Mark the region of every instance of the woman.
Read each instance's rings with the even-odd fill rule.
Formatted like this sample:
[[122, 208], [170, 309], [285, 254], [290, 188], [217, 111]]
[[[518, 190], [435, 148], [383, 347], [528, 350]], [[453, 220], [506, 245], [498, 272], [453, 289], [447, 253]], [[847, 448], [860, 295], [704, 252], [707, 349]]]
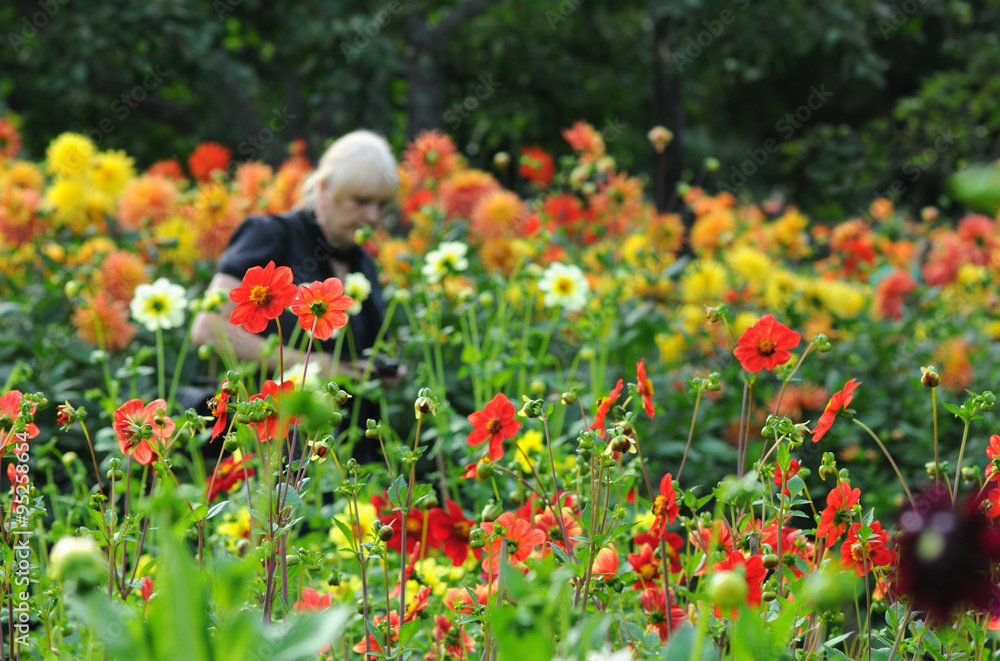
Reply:
[[[247, 270], [274, 261], [275, 265], [290, 267], [296, 285], [334, 277], [344, 280], [348, 274], [361, 273], [372, 287], [358, 314], [350, 314], [350, 327], [357, 360], [351, 361], [345, 341], [338, 371], [358, 378], [372, 367], [362, 357], [365, 350], [371, 348], [384, 319], [382, 296], [374, 261], [356, 242], [357, 233], [376, 224], [396, 197], [398, 186], [397, 164], [385, 139], [367, 131], [355, 131], [334, 142], [323, 155], [316, 170], [304, 182], [299, 200], [292, 211], [282, 214], [249, 217], [236, 229], [219, 261], [209, 288], [228, 292], [240, 284]], [[198, 314], [192, 329], [192, 342], [200, 346], [208, 343], [223, 344], [227, 338], [239, 360], [258, 361], [266, 336], [277, 332], [278, 324], [272, 320], [263, 334], [251, 334], [228, 322], [236, 303], [228, 302], [218, 312]], [[287, 309], [280, 318], [285, 368], [303, 362], [305, 357], [298, 349], [287, 345], [297, 324], [297, 317]], [[333, 370], [332, 340], [315, 343], [310, 361], [310, 372], [325, 377]], [[406, 374], [402, 365], [397, 372], [376, 373], [387, 387], [394, 385]], [[278, 352], [263, 357], [271, 370], [278, 366]], [[359, 423], [364, 424], [366, 418], [363, 410]]]

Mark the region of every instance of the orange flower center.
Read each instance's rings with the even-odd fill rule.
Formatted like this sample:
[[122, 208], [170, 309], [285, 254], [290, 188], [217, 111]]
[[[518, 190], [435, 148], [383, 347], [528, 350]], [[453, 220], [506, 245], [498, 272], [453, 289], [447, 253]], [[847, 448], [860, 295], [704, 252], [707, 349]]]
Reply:
[[408, 533], [420, 533], [422, 530], [422, 526], [420, 521], [415, 519], [408, 519], [407, 524], [406, 523]]
[[666, 515], [669, 504], [667, 498], [661, 495], [660, 495], [655, 498], [652, 508], [654, 515], [658, 517], [662, 517]]
[[860, 543], [854, 543], [851, 548], [851, 555], [854, 560], [861, 562], [866, 558], [870, 561], [871, 560], [870, 547], [869, 543], [862, 544]]
[[770, 356], [775, 352], [776, 346], [772, 340], [768, 338], [763, 338], [758, 341], [757, 347], [758, 353], [763, 356]]
[[495, 434], [499, 433], [502, 427], [502, 424], [500, 420], [496, 418], [492, 418], [486, 423], [486, 428], [491, 434]]
[[645, 395], [652, 397], [654, 393], [653, 385], [650, 379], [646, 378], [640, 384], [640, 392]]
[[639, 569], [639, 574], [646, 580], [650, 580], [656, 572], [656, 568], [651, 563], [647, 563]]
[[256, 285], [251, 290], [249, 296], [249, 300], [256, 305], [261, 306], [265, 305], [271, 301], [271, 292], [268, 286]]
[[454, 532], [456, 536], [463, 541], [468, 541], [470, 534], [470, 526], [468, 522], [460, 521], [454, 525]]

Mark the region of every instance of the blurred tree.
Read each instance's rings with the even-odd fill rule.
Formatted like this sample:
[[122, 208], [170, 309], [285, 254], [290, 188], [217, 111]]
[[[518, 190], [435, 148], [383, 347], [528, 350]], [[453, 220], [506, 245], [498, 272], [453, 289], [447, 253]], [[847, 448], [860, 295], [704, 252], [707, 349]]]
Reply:
[[[998, 0], [931, 2], [851, 0], [796, 6], [776, 0], [682, 0], [674, 3], [600, 0], [386, 0], [378, 4], [350, 0], [281, 4], [255, 0], [150, 0], [146, 3], [15, 0], [0, 7], [0, 103], [21, 118], [27, 154], [40, 159], [49, 140], [66, 129], [89, 133], [102, 148], [126, 149], [143, 166], [163, 157], [185, 157], [200, 140], [215, 140], [232, 148], [239, 159], [280, 160], [291, 139], [305, 137], [314, 159], [334, 136], [363, 125], [386, 134], [398, 150], [419, 129], [438, 127], [451, 133], [472, 164], [487, 168], [494, 152], [536, 144], [557, 153], [567, 149], [559, 133], [580, 118], [594, 123], [626, 170], [652, 178], [656, 202], [663, 208], [680, 179], [697, 182], [713, 192], [725, 189], [760, 197], [776, 189], [823, 217], [842, 218], [900, 179], [905, 200], [918, 205], [936, 201], [941, 181], [961, 161], [1000, 157], [1000, 116], [991, 102], [999, 85]], [[657, 123], [671, 128], [676, 138], [664, 154], [656, 155], [645, 136]], [[702, 168], [708, 156], [721, 162], [717, 171]], [[943, 143], [942, 130], [955, 139]]]

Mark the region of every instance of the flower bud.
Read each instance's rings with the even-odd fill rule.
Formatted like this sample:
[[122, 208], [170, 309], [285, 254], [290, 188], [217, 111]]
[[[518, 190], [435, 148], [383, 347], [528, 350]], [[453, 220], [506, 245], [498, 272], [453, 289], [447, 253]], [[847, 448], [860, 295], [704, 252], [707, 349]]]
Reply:
[[707, 171], [713, 172], [719, 169], [720, 163], [718, 159], [713, 157], [707, 157], [704, 161], [704, 166]]
[[571, 406], [575, 404], [577, 400], [577, 396], [575, 392], [571, 391], [561, 393], [561, 402], [562, 404]]
[[476, 468], [476, 478], [478, 482], [483, 482], [492, 478], [494, 473], [494, 469], [492, 463], [484, 459], [477, 463]]
[[377, 535], [380, 540], [384, 542], [389, 542], [394, 536], [394, 531], [391, 525], [386, 525], [377, 530]]
[[99, 547], [93, 538], [67, 536], [58, 540], [51, 550], [49, 570], [54, 578], [62, 582], [73, 581], [83, 585], [94, 586], [102, 583], [107, 574], [107, 569]]
[[482, 522], [494, 522], [503, 512], [501, 506], [491, 499], [483, 509], [481, 515]]
[[508, 153], [502, 151], [496, 153], [493, 160], [496, 167], [500, 170], [505, 170], [508, 166], [510, 162], [510, 157]]
[[775, 554], [771, 553], [763, 556], [762, 559], [762, 563], [765, 568], [770, 570], [776, 568], [779, 563], [779, 557]]
[[934, 366], [929, 366], [927, 367], [921, 367], [922, 376], [921, 377], [921, 381], [922, 385], [928, 388], [936, 388], [940, 383], [940, 376]]
[[744, 603], [748, 594], [748, 587], [745, 578], [735, 571], [724, 570], [714, 573], [709, 582], [707, 594], [710, 600], [721, 609], [730, 609], [735, 608]]
[[225, 435], [224, 445], [225, 451], [231, 453], [236, 451], [239, 447], [239, 443], [237, 435], [234, 433], [230, 433]]

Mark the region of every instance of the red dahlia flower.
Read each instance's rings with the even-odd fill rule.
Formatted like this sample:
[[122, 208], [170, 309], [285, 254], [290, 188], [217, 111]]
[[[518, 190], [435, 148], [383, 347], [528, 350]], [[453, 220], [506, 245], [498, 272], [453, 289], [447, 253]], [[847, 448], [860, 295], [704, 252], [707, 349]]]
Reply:
[[520, 421], [515, 420], [515, 407], [505, 395], [498, 393], [482, 410], [471, 414], [467, 418], [474, 428], [467, 438], [468, 446], [477, 446], [489, 439], [489, 456], [491, 461], [498, 461], [504, 456], [503, 439], [514, 438], [521, 425]]
[[315, 589], [306, 587], [302, 592], [300, 600], [294, 602], [293, 609], [298, 613], [320, 611], [330, 607], [332, 603], [332, 594], [328, 593], [321, 597]]
[[230, 396], [225, 390], [229, 380], [224, 380], [219, 395], [212, 398], [209, 402], [209, 407], [212, 415], [217, 418], [212, 430], [212, 441], [221, 434], [225, 432], [227, 428], [227, 403]]
[[246, 462], [253, 458], [255, 454], [249, 454], [244, 457], [238, 453], [234, 453], [221, 462], [211, 475], [205, 479], [207, 485], [206, 498], [209, 503], [215, 500], [219, 493], [228, 492], [236, 487], [245, 479], [255, 475], [255, 469], [246, 465]]
[[280, 388], [276, 382], [266, 379], [261, 392], [250, 397], [250, 401], [263, 400], [270, 396], [274, 403], [264, 422], [254, 423], [257, 429], [258, 435], [262, 442], [274, 439], [281, 441], [285, 439], [288, 433], [289, 424], [297, 424], [297, 417], [288, 418], [281, 415], [281, 397], [286, 394], [291, 395], [294, 391], [294, 383], [287, 379]]
[[843, 410], [847, 408], [853, 399], [854, 392], [861, 383], [852, 377], [844, 386], [841, 390], [832, 396], [813, 431], [812, 442], [818, 442], [831, 427], [837, 415]]
[[607, 583], [617, 576], [620, 563], [619, 557], [613, 545], [609, 545], [600, 549], [597, 556], [594, 561], [592, 569], [593, 576], [601, 578]]
[[[21, 405], [24, 400], [23, 395], [20, 390], [11, 390], [0, 397], [0, 447], [5, 447], [16, 440], [13, 433], [14, 423], [21, 413]], [[37, 437], [40, 429], [33, 423], [26, 424], [25, 430], [29, 439]], [[31, 414], [35, 412], [36, 406], [31, 404]]]
[[791, 330], [777, 321], [772, 314], [766, 314], [740, 335], [733, 355], [740, 361], [741, 365], [746, 372], [757, 373], [763, 369], [770, 371], [776, 366], [784, 364], [790, 357], [790, 350], [798, 346], [801, 338], [799, 333]]
[[644, 357], [637, 365], [637, 377], [638, 391], [642, 398], [643, 406], [645, 413], [652, 419], [654, 416], [655, 411], [652, 399], [654, 393], [654, 389], [651, 381], [647, 377], [644, 362]]
[[672, 475], [668, 472], [661, 480], [659, 488], [659, 495], [656, 496], [652, 505], [652, 511], [655, 517], [651, 532], [659, 537], [664, 535], [666, 526], [673, 523], [679, 512], [676, 493], [672, 485]]
[[193, 177], [198, 180], [203, 181], [209, 180], [214, 171], [225, 171], [229, 163], [231, 156], [230, 150], [214, 142], [206, 142], [199, 145], [189, 157], [188, 162], [189, 169]]
[[541, 188], [547, 187], [551, 183], [554, 173], [554, 163], [552, 157], [538, 146], [534, 146], [521, 149], [519, 174], [532, 183]]
[[347, 311], [354, 305], [354, 299], [345, 295], [342, 281], [337, 278], [329, 278], [322, 282], [316, 281], [308, 285], [300, 285], [297, 296], [291, 305], [292, 312], [299, 317], [299, 324], [304, 330], [313, 331], [316, 339], [322, 340], [329, 339], [335, 329], [343, 328], [348, 322]]
[[444, 554], [452, 560], [454, 566], [461, 566], [468, 557], [470, 532], [475, 526], [475, 522], [467, 518], [458, 504], [451, 500], [446, 500], [446, 509], [434, 508], [428, 511], [428, 538], [432, 545], [441, 549]]
[[[762, 590], [761, 586], [767, 573], [762, 563], [762, 558], [758, 553], [746, 559], [741, 551], [731, 551], [725, 560], [715, 563], [714, 568], [717, 571], [725, 570], [738, 571], [742, 570], [748, 588], [747, 599], [747, 604], [752, 607], [757, 607], [761, 604]], [[722, 617], [722, 613], [718, 606], [715, 606], [715, 617]]]
[[841, 547], [841, 566], [846, 570], [853, 569], [858, 577], [862, 576], [871, 570], [873, 566], [887, 566], [893, 562], [893, 552], [887, 547], [889, 540], [889, 532], [882, 529], [880, 522], [874, 520], [870, 527], [871, 531], [866, 541], [862, 542], [859, 537], [858, 533], [862, 525], [858, 523], [851, 524], [847, 537]]
[[259, 333], [265, 330], [269, 321], [279, 317], [285, 308], [292, 303], [296, 294], [296, 286], [292, 283], [293, 275], [291, 269], [285, 266], [275, 267], [274, 261], [270, 261], [266, 267], [253, 267], [247, 271], [241, 284], [230, 291], [230, 299], [237, 304], [231, 314], [230, 321], [233, 325], [242, 326], [249, 333]]
[[619, 379], [615, 387], [609, 395], [598, 400], [598, 409], [592, 423], [587, 429], [596, 429], [602, 439], [606, 436], [605, 424], [605, 419], [612, 405], [617, 399], [621, 392], [623, 385], [622, 379]]
[[114, 422], [113, 426], [122, 453], [133, 458], [142, 465], [150, 465], [156, 457], [156, 453], [148, 441], [139, 435], [140, 427], [149, 424], [152, 428], [152, 437], [159, 451], [165, 449], [166, 442], [175, 431], [175, 425], [169, 417], [162, 416], [162, 425], [156, 422], [157, 412], [166, 410], [166, 402], [161, 399], [154, 400], [143, 407], [141, 399], [134, 399], [125, 403], [114, 412]]
[[995, 467], [992, 462], [1000, 455], [1000, 435], [992, 434], [989, 440], [989, 445], [986, 450], [987, 457], [989, 458], [991, 463], [985, 468], [985, 476], [986, 482], [997, 481], [1000, 477], [997, 472]]
[[487, 522], [481, 525], [488, 539], [484, 550], [485, 557], [482, 562], [482, 567], [485, 572], [492, 570], [494, 578], [498, 573], [500, 566], [500, 558], [501, 538], [490, 542], [489, 537], [495, 527], [502, 527], [506, 529], [504, 536], [507, 540], [507, 560], [512, 564], [516, 565], [526, 560], [536, 548], [545, 543], [545, 533], [535, 528], [527, 521], [516, 518], [512, 512], [504, 512], [493, 522]]
[[685, 622], [686, 613], [681, 605], [670, 603], [670, 616], [669, 625], [666, 615], [666, 598], [662, 589], [658, 588], [650, 588], [643, 591], [640, 596], [640, 603], [647, 616], [647, 631], [655, 632], [659, 635], [661, 643], [666, 642], [671, 632]]
[[852, 490], [849, 483], [842, 482], [827, 495], [827, 506], [820, 515], [820, 521], [816, 531], [816, 537], [817, 541], [825, 539], [826, 548], [832, 547], [843, 533], [847, 530], [847, 526], [850, 520], [850, 510], [860, 502], [860, 490], [856, 488]]

